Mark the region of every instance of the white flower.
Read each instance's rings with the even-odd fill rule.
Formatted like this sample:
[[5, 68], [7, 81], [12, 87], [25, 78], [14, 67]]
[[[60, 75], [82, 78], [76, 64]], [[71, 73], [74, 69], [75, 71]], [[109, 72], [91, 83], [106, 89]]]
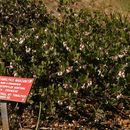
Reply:
[[25, 38], [20, 38], [19, 44], [22, 44], [25, 40]]
[[129, 28], [124, 28], [124, 31], [128, 29]]
[[128, 67], [128, 63], [127, 64], [126, 62], [125, 67]]
[[83, 38], [80, 38], [81, 43], [83, 40]]
[[72, 111], [74, 107], [71, 106], [73, 105], [70, 105], [66, 107], [71, 111]]
[[11, 61], [10, 63], [10, 67], [12, 70], [13, 66], [13, 63]]
[[36, 78], [38, 76], [34, 75], [33, 74], [33, 78]]
[[101, 75], [101, 70], [98, 70], [98, 75]]
[[73, 87], [72, 86], [72, 85], [68, 83], [64, 84], [63, 85], [63, 86], [65, 89]]
[[85, 88], [85, 83], [80, 87], [83, 89]]
[[64, 43], [63, 41], [63, 46], [66, 47], [67, 45], [67, 41], [65, 41]]
[[75, 17], [79, 16], [77, 15], [79, 14], [74, 14]]
[[105, 54], [108, 55], [108, 51], [106, 50], [105, 49]]
[[36, 30], [34, 29], [36, 28], [32, 28], [32, 31]]
[[35, 53], [36, 51], [37, 50], [33, 50], [31, 51]]
[[55, 48], [52, 46], [50, 46], [50, 50], [53, 50]]
[[71, 51], [69, 47], [66, 47], [66, 51], [67, 50], [70, 52]]
[[63, 84], [63, 86], [65, 89], [68, 88], [69, 84]]
[[66, 40], [65, 42], [64, 40], [63, 45], [66, 49], [67, 50], [70, 52], [71, 51], [69, 47], [66, 45], [68, 44]]
[[118, 56], [112, 56], [113, 61], [114, 60], [117, 60], [118, 58]]
[[83, 69], [86, 69], [87, 65], [83, 65]]
[[62, 101], [58, 101], [58, 103], [59, 105], [63, 105], [63, 102]]
[[38, 14], [35, 14], [36, 19], [37, 18], [41, 15], [37, 13]]
[[125, 78], [125, 72], [123, 71], [119, 71], [118, 76], [124, 78]]
[[18, 41], [18, 38], [15, 38], [16, 41]]
[[9, 39], [11, 42], [14, 41], [14, 38], [9, 38]]
[[106, 101], [105, 104], [108, 104], [108, 101]]
[[76, 69], [77, 73], [79, 70], [80, 69]]
[[124, 95], [121, 94], [117, 95], [117, 99], [123, 98], [123, 96]]
[[78, 60], [75, 56], [73, 59], [75, 63], [78, 63]]
[[47, 28], [46, 27], [44, 31], [47, 32], [50, 30]]
[[13, 71], [14, 77], [18, 76], [18, 74], [15, 70], [14, 73]]
[[127, 48], [125, 48], [125, 54], [128, 53], [129, 49]]
[[92, 81], [90, 80], [88, 83], [87, 87], [91, 86], [92, 85]]
[[76, 60], [75, 63], [78, 63], [78, 60]]
[[96, 57], [97, 60], [100, 60], [98, 59], [100, 58]]
[[34, 60], [34, 56], [32, 56], [31, 59], [32, 63]]
[[68, 73], [72, 71], [73, 67], [74, 66], [71, 66], [67, 68], [66, 71]]
[[57, 73], [59, 77], [60, 76], [63, 75], [63, 72], [61, 71]]
[[83, 68], [81, 67], [83, 66], [79, 66], [79, 69]]
[[81, 50], [85, 47], [84, 44], [81, 44], [79, 48]]
[[91, 33], [86, 31], [83, 33], [87, 36]]
[[102, 75], [101, 73], [101, 77], [104, 77], [103, 73]]
[[31, 50], [31, 48], [28, 48], [26, 45], [26, 53], [29, 53]]
[[74, 90], [74, 94], [76, 94], [77, 96], [78, 92], [77, 90], [76, 90]]
[[7, 47], [7, 43], [5, 42], [3, 42], [3, 46], [6, 47]]
[[122, 55], [118, 55], [119, 58], [121, 58], [125, 55], [123, 53]]
[[47, 42], [43, 42], [43, 46], [47, 46]]
[[45, 51], [45, 54], [48, 54], [48, 51]]
[[122, 73], [123, 72], [119, 71], [118, 76], [120, 76], [121, 78]]
[[34, 37], [37, 39], [40, 37], [37, 35]]

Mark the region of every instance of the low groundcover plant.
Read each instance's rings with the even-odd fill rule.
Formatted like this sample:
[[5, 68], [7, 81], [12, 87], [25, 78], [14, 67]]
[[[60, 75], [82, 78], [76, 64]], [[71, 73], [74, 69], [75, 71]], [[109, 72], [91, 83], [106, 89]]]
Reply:
[[[129, 60], [128, 53], [129, 30], [127, 18], [123, 18], [119, 15], [111, 14], [109, 17], [98, 12], [91, 13], [85, 10], [76, 11], [71, 8], [62, 5], [59, 8], [59, 13], [61, 13], [61, 19], [56, 18], [52, 14], [47, 12], [45, 5], [40, 1], [36, 3], [32, 1], [11, 0], [5, 3], [0, 1], [0, 38], [1, 36], [0, 45], [0, 75], [7, 76], [11, 76], [31, 78], [33, 77], [35, 80], [26, 104], [17, 103], [17, 110], [20, 110], [22, 115], [23, 106], [25, 108], [30, 105], [35, 109], [35, 114], [38, 115], [39, 106], [40, 101], [42, 103], [41, 120], [55, 120], [72, 122], [73, 120], [79, 121], [82, 125], [86, 125], [86, 122], [94, 121], [97, 115], [105, 113], [106, 111], [119, 112], [123, 111], [127, 105], [128, 101], [125, 97], [129, 95], [128, 88], [128, 69], [127, 65]], [[120, 102], [124, 102], [122, 108], [117, 107]], [[83, 118], [85, 122], [80, 122]], [[15, 127], [16, 124], [14, 123], [12, 127]], [[12, 105], [16, 105], [16, 103], [12, 103]]]

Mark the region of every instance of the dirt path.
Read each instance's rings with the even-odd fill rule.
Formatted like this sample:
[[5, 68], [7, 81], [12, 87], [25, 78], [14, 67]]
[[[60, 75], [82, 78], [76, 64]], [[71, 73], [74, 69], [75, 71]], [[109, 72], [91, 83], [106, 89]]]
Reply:
[[[123, 1], [125, 0], [74, 0], [77, 1], [73, 6], [73, 8], [78, 9], [87, 8], [85, 9], [94, 10], [99, 10], [109, 14], [109, 13], [114, 11], [115, 12], [119, 12], [126, 16], [130, 19], [130, 1], [128, 0]], [[43, 0], [45, 3], [47, 7], [47, 8], [49, 11], [53, 11], [55, 16], [58, 17], [59, 17], [59, 13], [57, 11], [58, 5], [58, 1], [60, 0]]]

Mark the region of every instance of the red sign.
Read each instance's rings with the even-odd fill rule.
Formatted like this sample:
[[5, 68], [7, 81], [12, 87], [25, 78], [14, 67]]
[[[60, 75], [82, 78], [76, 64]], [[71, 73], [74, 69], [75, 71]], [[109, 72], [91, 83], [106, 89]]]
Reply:
[[27, 98], [29, 92], [34, 79], [26, 78], [9, 77], [5, 76], [0, 76], [0, 99], [3, 100], [8, 100], [12, 101], [25, 102]]

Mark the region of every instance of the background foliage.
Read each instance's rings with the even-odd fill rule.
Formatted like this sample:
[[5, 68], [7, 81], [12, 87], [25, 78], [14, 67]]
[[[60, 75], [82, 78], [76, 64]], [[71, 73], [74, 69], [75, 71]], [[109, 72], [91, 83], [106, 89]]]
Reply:
[[[85, 10], [75, 11], [67, 5], [71, 4], [65, 0], [60, 0], [58, 11], [62, 14], [60, 20], [56, 18], [50, 13], [48, 13], [44, 4], [40, 1], [35, 4], [35, 1], [17, 0], [12, 0], [5, 3], [0, 1], [0, 38], [1, 36], [0, 45], [0, 75], [7, 76], [11, 76], [31, 78], [33, 77], [35, 81], [33, 85], [26, 104], [18, 103], [9, 103], [10, 107], [15, 107], [15, 112], [20, 115], [22, 115], [24, 109], [31, 105], [31, 110], [34, 110], [34, 115], [38, 115], [39, 103], [41, 103], [42, 112], [41, 113], [41, 120], [57, 120], [62, 122], [66, 120], [70, 122], [75, 120], [79, 122], [83, 125], [90, 121], [94, 121], [97, 115], [105, 113], [106, 111], [121, 112], [128, 107], [128, 101], [127, 96], [130, 94], [128, 90], [128, 82], [129, 72], [127, 64], [129, 60], [128, 54], [129, 45], [128, 47], [129, 35], [129, 23], [126, 18], [122, 18], [120, 14], [112, 14], [109, 16], [96, 12], [91, 13]], [[14, 121], [10, 116], [11, 128], [15, 127], [17, 120]], [[123, 101], [123, 105], [120, 109], [118, 105]], [[14, 111], [12, 116], [16, 117]], [[9, 110], [11, 115], [13, 111]]]

